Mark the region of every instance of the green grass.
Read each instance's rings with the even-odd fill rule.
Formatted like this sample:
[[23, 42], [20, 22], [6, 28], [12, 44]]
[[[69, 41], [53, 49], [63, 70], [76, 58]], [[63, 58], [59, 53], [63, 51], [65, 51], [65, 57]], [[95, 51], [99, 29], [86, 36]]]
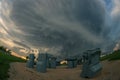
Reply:
[[101, 57], [101, 61], [108, 60], [109, 61], [116, 60], [120, 60], [120, 50], [116, 51], [115, 51], [111, 54], [107, 55], [103, 57]]
[[14, 56], [3, 54], [5, 53], [0, 53], [0, 80], [7, 80], [8, 76], [9, 78], [8, 71], [9, 67], [10, 69], [10, 65], [8, 65], [12, 62], [24, 62], [26, 61], [22, 59]]

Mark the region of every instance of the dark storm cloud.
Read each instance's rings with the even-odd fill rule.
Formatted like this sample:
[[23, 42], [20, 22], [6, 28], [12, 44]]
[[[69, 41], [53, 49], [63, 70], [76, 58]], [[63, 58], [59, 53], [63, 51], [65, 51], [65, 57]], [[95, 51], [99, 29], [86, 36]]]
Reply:
[[[8, 24], [7, 25], [3, 27], [9, 27], [9, 33], [13, 34], [9, 36], [13, 38], [18, 40], [17, 44], [23, 40], [25, 44], [29, 45], [27, 46], [38, 48], [38, 49], [42, 47], [51, 49], [58, 50], [58, 53], [64, 53], [77, 54], [87, 49], [98, 47], [102, 48], [104, 43], [104, 45], [105, 45], [107, 34], [108, 36], [109, 29], [107, 29], [106, 24], [106, 11], [104, 2], [101, 0], [7, 0], [2, 3], [4, 5], [3, 10], [4, 12], [7, 7], [9, 14], [3, 13], [3, 17], [4, 15], [7, 19], [8, 20], [3, 19], [4, 24]], [[16, 41], [13, 40], [13, 41], [16, 45]], [[6, 7], [4, 4], [5, 2], [7, 5]], [[22, 46], [26, 46], [24, 45], [22, 44]], [[12, 25], [8, 25], [11, 24], [12, 22]], [[10, 5], [10, 10], [9, 8]], [[9, 24], [8, 21], [9, 19]], [[54, 54], [53, 50], [52, 51]]]

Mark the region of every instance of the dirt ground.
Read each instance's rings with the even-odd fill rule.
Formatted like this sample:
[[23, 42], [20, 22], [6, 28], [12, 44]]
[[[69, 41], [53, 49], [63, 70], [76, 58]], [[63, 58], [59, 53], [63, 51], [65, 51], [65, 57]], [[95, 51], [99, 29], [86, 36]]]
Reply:
[[11, 68], [10, 66], [9, 72], [10, 78], [7, 80], [120, 80], [120, 61], [113, 61], [107, 62], [109, 61], [105, 61], [103, 62], [102, 63], [103, 68], [101, 72], [101, 73], [96, 76], [95, 77], [90, 79], [82, 78], [80, 76], [82, 66], [78, 66], [77, 68], [71, 69], [67, 69], [66, 66], [62, 66], [58, 67], [55, 69], [47, 69], [47, 72], [45, 73], [41, 73], [37, 72], [35, 68], [34, 69], [30, 69], [26, 67], [26, 63], [18, 63], [20, 62], [12, 63], [10, 64]]

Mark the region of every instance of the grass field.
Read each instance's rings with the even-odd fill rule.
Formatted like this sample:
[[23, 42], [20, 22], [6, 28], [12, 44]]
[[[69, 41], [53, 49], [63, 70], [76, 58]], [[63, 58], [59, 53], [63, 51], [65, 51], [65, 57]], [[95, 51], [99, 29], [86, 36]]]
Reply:
[[9, 78], [8, 72], [9, 66], [10, 68], [9, 63], [14, 62], [24, 62], [26, 61], [22, 59], [14, 56], [3, 54], [5, 53], [0, 53], [0, 80], [7, 80], [8, 76]]
[[115, 60], [120, 60], [120, 50], [116, 51], [115, 51], [111, 54], [107, 55], [103, 57], [101, 57], [101, 61], [108, 60], [108, 61]]

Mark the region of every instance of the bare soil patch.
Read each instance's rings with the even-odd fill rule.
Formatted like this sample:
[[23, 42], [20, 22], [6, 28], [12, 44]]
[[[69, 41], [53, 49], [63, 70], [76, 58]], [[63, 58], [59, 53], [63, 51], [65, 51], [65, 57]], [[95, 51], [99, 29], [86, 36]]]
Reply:
[[100, 74], [99, 74], [93, 78], [89, 79], [83, 78], [80, 77], [81, 71], [82, 66], [78, 66], [77, 68], [71, 69], [67, 69], [66, 66], [60, 66], [55, 69], [47, 69], [47, 72], [45, 73], [41, 73], [37, 72], [35, 68], [34, 69], [30, 69], [26, 67], [26, 63], [18, 63], [20, 62], [11, 63], [10, 66], [9, 72], [10, 78], [7, 80], [120, 80], [120, 60], [116, 61], [106, 61], [102, 62], [103, 68]]

